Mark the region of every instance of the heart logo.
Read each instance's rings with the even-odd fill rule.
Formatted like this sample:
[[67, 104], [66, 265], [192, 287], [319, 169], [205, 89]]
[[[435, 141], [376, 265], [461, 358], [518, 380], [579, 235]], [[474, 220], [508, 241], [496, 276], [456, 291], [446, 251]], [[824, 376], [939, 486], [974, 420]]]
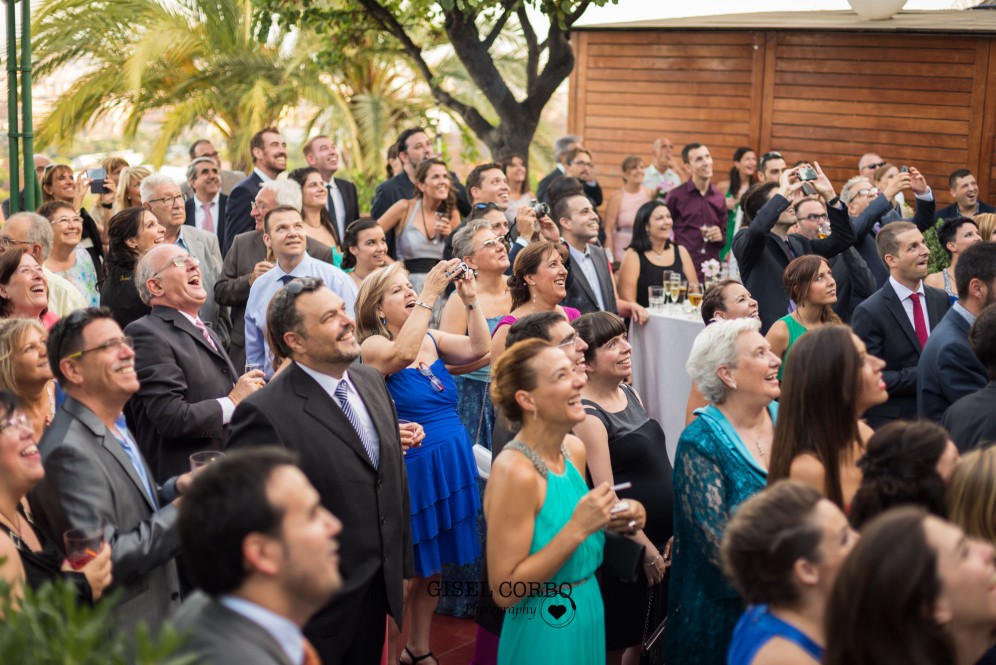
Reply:
[[546, 608], [548, 612], [555, 620], [559, 620], [567, 611], [566, 606], [561, 604], [557, 604], [555, 605], [551, 605]]

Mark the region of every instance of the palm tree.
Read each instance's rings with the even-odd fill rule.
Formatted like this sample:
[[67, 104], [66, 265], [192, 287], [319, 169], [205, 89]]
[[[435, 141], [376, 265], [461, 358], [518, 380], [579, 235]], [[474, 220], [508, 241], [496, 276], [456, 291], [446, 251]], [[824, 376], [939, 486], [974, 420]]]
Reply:
[[69, 144], [95, 120], [124, 116], [124, 138], [134, 138], [141, 120], [154, 112], [162, 116], [162, 125], [149, 160], [160, 165], [168, 148], [184, 130], [202, 121], [212, 124], [226, 139], [228, 156], [237, 169], [247, 162], [249, 138], [260, 128], [277, 123], [283, 114], [305, 103], [318, 108], [343, 107], [346, 102], [332, 90], [313, 60], [318, 37], [309, 31], [287, 32], [273, 28], [266, 44], [254, 37], [256, 18], [249, 0], [179, 0], [167, 3], [157, 0], [48, 0], [37, 15], [33, 31], [38, 76], [44, 76], [68, 66], [84, 70], [73, 87], [63, 94], [38, 129], [39, 145]]

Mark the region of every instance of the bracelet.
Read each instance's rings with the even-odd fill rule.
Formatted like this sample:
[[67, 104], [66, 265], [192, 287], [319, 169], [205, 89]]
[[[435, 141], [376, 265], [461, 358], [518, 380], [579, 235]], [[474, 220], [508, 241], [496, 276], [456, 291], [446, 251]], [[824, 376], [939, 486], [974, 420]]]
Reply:
[[662, 560], [662, 557], [659, 553], [656, 558], [650, 563], [648, 564], [644, 564], [644, 567], [651, 568], [651, 567], [655, 567], [658, 561]]
[[479, 301], [476, 300], [473, 302], [465, 305], [466, 309], [469, 310], [473, 310], [478, 308], [479, 306]]
[[420, 300], [416, 300], [414, 304], [421, 307], [426, 309], [432, 312], [434, 308], [432, 306], [428, 305]]

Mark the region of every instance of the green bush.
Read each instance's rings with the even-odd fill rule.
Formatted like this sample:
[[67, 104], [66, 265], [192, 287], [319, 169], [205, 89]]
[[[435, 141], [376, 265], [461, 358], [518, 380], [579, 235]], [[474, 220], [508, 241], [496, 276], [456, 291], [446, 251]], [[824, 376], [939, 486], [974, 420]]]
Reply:
[[928, 274], [932, 274], [938, 272], [947, 267], [950, 263], [950, 258], [944, 248], [941, 245], [937, 233], [944, 220], [939, 218], [933, 227], [927, 230], [924, 234], [925, 242], [929, 248], [931, 253], [928, 265]]
[[59, 579], [53, 584], [45, 584], [37, 592], [27, 587], [19, 603], [12, 603], [11, 586], [0, 582], [0, 652], [4, 665], [185, 665], [193, 662], [193, 656], [171, 656], [181, 644], [181, 639], [174, 629], [166, 627], [157, 638], [151, 638], [143, 626], [132, 643], [123, 635], [112, 631], [114, 621], [111, 612], [115, 597], [105, 598], [94, 607], [78, 605], [74, 586], [67, 580]]

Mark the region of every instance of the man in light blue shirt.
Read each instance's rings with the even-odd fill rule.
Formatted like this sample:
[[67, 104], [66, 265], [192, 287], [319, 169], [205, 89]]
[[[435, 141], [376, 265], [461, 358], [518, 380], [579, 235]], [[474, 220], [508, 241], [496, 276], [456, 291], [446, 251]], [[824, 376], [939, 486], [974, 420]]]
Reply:
[[295, 278], [308, 277], [319, 277], [328, 288], [342, 298], [349, 316], [353, 317], [357, 289], [352, 279], [337, 267], [313, 258], [305, 251], [307, 238], [300, 212], [291, 206], [277, 206], [269, 211], [264, 220], [264, 243], [273, 254], [276, 266], [252, 282], [245, 312], [245, 335], [246, 363], [260, 365], [268, 379], [274, 372], [273, 361], [266, 335], [266, 314], [269, 303], [274, 294]]

